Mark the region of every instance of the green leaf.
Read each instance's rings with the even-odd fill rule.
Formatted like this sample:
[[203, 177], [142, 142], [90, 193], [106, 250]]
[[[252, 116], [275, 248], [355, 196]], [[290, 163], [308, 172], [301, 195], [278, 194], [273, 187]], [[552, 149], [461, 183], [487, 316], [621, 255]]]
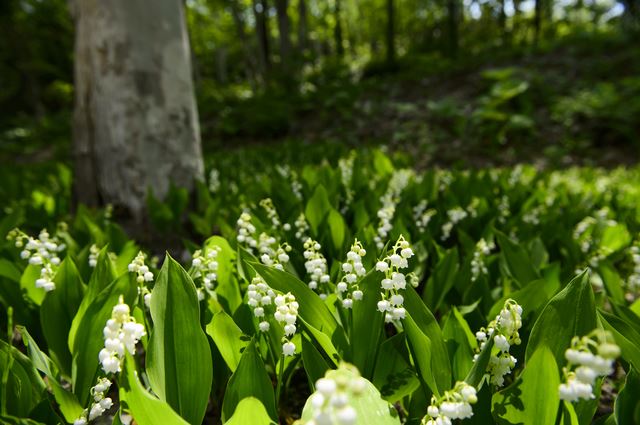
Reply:
[[636, 368], [631, 368], [627, 375], [624, 387], [623, 387], [615, 401], [615, 405], [614, 412], [617, 424], [634, 425], [640, 424], [640, 404], [638, 401], [638, 394], [640, 394], [640, 375]]
[[219, 236], [214, 236], [206, 240], [204, 247], [218, 246], [220, 250], [216, 259], [218, 263], [216, 294], [224, 300], [225, 307], [229, 313], [234, 312], [242, 302], [242, 296], [239, 287], [238, 280], [234, 272], [233, 262], [236, 260], [236, 253], [225, 239]]
[[521, 424], [526, 425], [551, 424], [555, 423], [560, 402], [558, 392], [560, 381], [558, 366], [554, 360], [554, 355], [547, 346], [540, 346], [531, 356], [524, 370], [514, 383], [505, 389], [493, 395], [492, 400], [492, 411], [497, 424]]
[[443, 327], [443, 335], [448, 346], [448, 350], [452, 358], [452, 369], [454, 381], [462, 380], [469, 372], [474, 364], [473, 360], [474, 348], [478, 346], [474, 335], [471, 331], [468, 324], [464, 318], [454, 306], [449, 313]]
[[0, 339], [0, 375], [4, 379], [6, 373], [7, 378], [6, 385], [0, 385], [0, 399], [4, 401], [7, 405], [1, 407], [6, 408], [6, 412], [1, 412], [19, 417], [27, 417], [33, 408], [41, 401], [45, 385], [37, 371], [34, 367], [29, 358], [16, 349]]
[[619, 317], [603, 311], [598, 311], [598, 316], [601, 321], [603, 326], [612, 333], [616, 343], [620, 347], [621, 353], [621, 357], [633, 365], [636, 370], [640, 370], [640, 330], [635, 327], [627, 321]]
[[314, 235], [318, 236], [318, 232], [319, 226], [332, 208], [328, 196], [326, 189], [322, 185], [318, 185], [308, 202], [305, 209], [305, 216], [311, 228]]
[[561, 291], [549, 301], [536, 321], [530, 335], [526, 350], [526, 359], [529, 360], [534, 352], [541, 346], [546, 346], [550, 349], [557, 361], [558, 366], [564, 364], [564, 352], [568, 348], [573, 337], [585, 335], [592, 331], [597, 325], [594, 295], [589, 280], [588, 272], [584, 272], [576, 277]]
[[373, 376], [373, 383], [380, 391], [383, 398], [390, 403], [394, 403], [411, 394], [419, 387], [420, 383], [412, 366], [410, 363], [404, 334], [397, 334], [383, 342], [380, 346]]
[[[381, 398], [380, 394], [374, 385], [365, 379], [366, 386], [363, 392], [360, 396], [351, 398], [350, 404], [356, 411], [358, 424], [393, 425], [399, 425], [400, 421], [396, 410], [387, 402]], [[357, 374], [352, 370], [345, 368], [339, 368], [341, 369], [329, 371], [325, 376], [330, 379], [336, 379], [343, 380], [347, 382], [357, 379]], [[314, 414], [314, 408], [308, 398], [301, 415], [304, 422], [308, 421], [312, 419]]]
[[[408, 313], [403, 323], [406, 336], [416, 368], [417, 373], [420, 378], [422, 383], [428, 387], [430, 391], [438, 397], [442, 394], [435, 380], [435, 370], [432, 365], [432, 344], [429, 338], [421, 331], [416, 323]], [[446, 389], [442, 387], [442, 392]]]
[[464, 380], [468, 384], [477, 388], [486, 374], [486, 370], [489, 363], [491, 357], [491, 353], [494, 343], [492, 335], [483, 348], [480, 352], [477, 358], [468, 374]]
[[253, 397], [246, 397], [240, 401], [240, 402], [237, 406], [233, 415], [224, 425], [244, 425], [248, 424], [257, 425], [267, 425], [276, 424], [271, 419], [264, 406], [259, 400]]
[[10, 261], [4, 258], [0, 258], [0, 276], [11, 280], [15, 282], [20, 282], [21, 278], [21, 273], [19, 269]]
[[429, 308], [434, 312], [439, 308], [447, 294], [454, 285], [459, 266], [458, 251], [456, 247], [447, 251], [443, 258], [437, 264], [434, 269], [433, 273], [429, 278], [425, 287], [423, 299]]
[[501, 232], [496, 231], [496, 235], [501, 251], [501, 255], [507, 267], [508, 272], [521, 286], [540, 278], [539, 274], [534, 268], [527, 252], [522, 246], [514, 242]]
[[118, 382], [120, 390], [120, 398], [125, 401], [135, 422], [140, 425], [155, 425], [159, 424], [168, 425], [185, 425], [188, 423], [183, 419], [165, 402], [155, 397], [148, 392], [140, 382], [138, 378], [134, 361], [131, 355], [127, 352], [124, 369]]
[[108, 254], [108, 246], [105, 246], [99, 253], [96, 266], [92, 273], [84, 296], [76, 314], [72, 322], [68, 337], [68, 341], [69, 347], [72, 353], [75, 345], [75, 340], [78, 327], [84, 319], [84, 316], [89, 306], [104, 289], [116, 279], [116, 273], [115, 268]]
[[405, 295], [405, 301], [404, 306], [409, 314], [423, 334], [428, 338], [431, 344], [431, 367], [439, 390], [443, 391], [451, 388], [452, 380], [450, 360], [448, 351], [439, 325], [435, 318], [431, 312], [422, 301], [413, 287], [408, 286]]
[[201, 423], [205, 414], [212, 382], [212, 358], [208, 340], [200, 324], [200, 311], [196, 288], [190, 276], [176, 261], [167, 254], [163, 266], [158, 275], [152, 294], [150, 310], [154, 326], [149, 339], [146, 368], [152, 390], [189, 423]]
[[23, 272], [20, 280], [20, 284], [21, 288], [25, 291], [28, 298], [34, 303], [39, 306], [42, 302], [45, 296], [46, 292], [43, 288], [37, 288], [35, 285], [36, 280], [41, 277], [41, 266], [35, 265], [28, 265]]
[[326, 360], [314, 345], [311, 340], [303, 335], [302, 340], [302, 357], [304, 368], [311, 388], [313, 388], [317, 380], [323, 377], [326, 372], [330, 367]]
[[77, 269], [71, 258], [67, 257], [61, 264], [54, 279], [56, 287], [54, 291], [49, 292], [42, 303], [40, 310], [40, 320], [44, 336], [49, 347], [49, 352], [58, 365], [61, 371], [67, 376], [71, 376], [72, 356], [67, 341], [73, 320], [82, 301], [84, 290], [84, 286]]
[[206, 326], [206, 331], [212, 338], [229, 369], [233, 372], [235, 371], [241, 358], [242, 352], [249, 343], [250, 338], [244, 334], [240, 328], [235, 323], [232, 318], [223, 311], [220, 311], [214, 315], [212, 321]]
[[266, 371], [264, 363], [257, 350], [253, 339], [246, 348], [243, 353], [237, 368], [230, 379], [225, 392], [222, 409], [222, 418], [223, 422], [232, 416], [237, 406], [241, 400], [247, 397], [255, 397], [263, 404], [272, 419], [276, 420], [278, 416], [276, 411], [274, 391], [269, 377]]
[[377, 352], [383, 327], [384, 318], [383, 313], [379, 312], [377, 308], [377, 303], [380, 299], [380, 288], [381, 274], [371, 270], [360, 282], [359, 286], [363, 293], [363, 297], [360, 301], [354, 302], [352, 315], [351, 350], [351, 361], [360, 371], [365, 378], [371, 378], [373, 373], [374, 364], [376, 360]]
[[26, 328], [18, 325], [18, 329], [22, 336], [24, 345], [26, 346], [28, 354], [35, 368], [47, 376], [47, 382], [51, 388], [55, 399], [66, 421], [71, 423], [80, 416], [83, 411], [83, 407], [79, 403], [75, 395], [62, 387], [58, 380], [55, 364], [41, 351], [36, 343], [28, 332]]
[[617, 271], [608, 260], [601, 260], [598, 265], [597, 270], [601, 277], [607, 293], [615, 303], [624, 303], [625, 301], [624, 297], [623, 282]]
[[621, 223], [619, 223], [613, 226], [607, 226], [604, 230], [600, 242], [600, 248], [604, 250], [605, 253], [613, 253], [627, 246], [631, 241], [631, 236], [625, 225]]
[[346, 230], [347, 228], [344, 219], [340, 213], [336, 210], [332, 208], [329, 212], [327, 219], [327, 223], [329, 227], [332, 242], [334, 247], [337, 252], [341, 251], [346, 237]]

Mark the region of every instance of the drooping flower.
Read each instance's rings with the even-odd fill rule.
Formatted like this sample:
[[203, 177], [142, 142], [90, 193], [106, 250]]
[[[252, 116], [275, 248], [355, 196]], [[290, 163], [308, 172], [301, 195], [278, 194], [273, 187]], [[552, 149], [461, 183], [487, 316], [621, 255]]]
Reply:
[[129, 307], [124, 301], [123, 296], [120, 296], [118, 302], [112, 309], [112, 316], [107, 322], [103, 330], [105, 342], [105, 347], [99, 352], [99, 360], [105, 373], [117, 373], [121, 371], [121, 365], [125, 355], [125, 350], [131, 354], [135, 354], [135, 346], [140, 339], [145, 335], [144, 325], [137, 323], [134, 317], [131, 316]]

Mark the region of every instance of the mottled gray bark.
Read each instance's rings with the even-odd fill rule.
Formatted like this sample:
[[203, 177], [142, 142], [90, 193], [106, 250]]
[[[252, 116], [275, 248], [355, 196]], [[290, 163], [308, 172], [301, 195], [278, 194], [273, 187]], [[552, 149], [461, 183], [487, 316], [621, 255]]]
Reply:
[[157, 197], [165, 197], [171, 183], [191, 189], [195, 178], [201, 178], [203, 174], [197, 107], [195, 102], [189, 43], [182, 0], [156, 0], [151, 8], [149, 2], [141, 0], [74, 0], [71, 5], [76, 24], [75, 71], [74, 149], [76, 169], [76, 196], [78, 201], [92, 205], [111, 204], [126, 209], [138, 223], [144, 216], [147, 192], [150, 188]]

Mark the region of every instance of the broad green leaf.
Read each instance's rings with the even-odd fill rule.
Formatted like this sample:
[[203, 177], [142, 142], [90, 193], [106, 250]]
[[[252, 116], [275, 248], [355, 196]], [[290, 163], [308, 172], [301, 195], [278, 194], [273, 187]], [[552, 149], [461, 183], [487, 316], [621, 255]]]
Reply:
[[242, 302], [242, 296], [239, 287], [238, 280], [234, 272], [233, 262], [236, 261], [236, 253], [225, 239], [219, 236], [214, 236], [206, 240], [204, 247], [218, 246], [220, 250], [216, 259], [219, 264], [217, 274], [217, 283], [216, 292], [219, 297], [223, 298], [229, 313], [233, 312]]
[[317, 342], [320, 347], [325, 352], [326, 358], [330, 360], [332, 366], [337, 367], [341, 359], [341, 358], [337, 350], [332, 343], [330, 338], [324, 333], [315, 328], [300, 317], [297, 319], [302, 323], [310, 338]]
[[318, 230], [320, 225], [331, 209], [332, 208], [330, 203], [326, 189], [322, 185], [318, 185], [308, 202], [305, 209], [305, 216], [309, 224], [314, 235], [319, 236]]
[[158, 275], [152, 294], [150, 310], [154, 326], [149, 337], [146, 369], [152, 389], [161, 399], [166, 402], [189, 423], [201, 423], [205, 414], [212, 382], [212, 358], [208, 340], [200, 324], [200, 311], [196, 288], [190, 276], [176, 261], [167, 254], [163, 266]]
[[473, 360], [474, 348], [477, 347], [477, 342], [466, 321], [454, 306], [449, 313], [443, 327], [443, 335], [448, 347], [448, 351], [452, 357], [452, 367], [453, 377], [455, 381], [464, 379], [473, 366]]
[[40, 307], [40, 320], [43, 332], [52, 356], [65, 376], [71, 376], [72, 356], [68, 346], [67, 340], [73, 320], [82, 301], [84, 289], [84, 285], [76, 267], [71, 258], [67, 257], [61, 264], [54, 279], [55, 289], [47, 294]]
[[607, 293], [615, 303], [625, 303], [624, 296], [623, 283], [621, 278], [617, 271], [608, 260], [601, 260], [598, 265], [597, 270], [601, 277]]
[[21, 273], [19, 269], [10, 261], [4, 258], [0, 258], [0, 276], [5, 277], [15, 282], [20, 282], [21, 277]]
[[494, 343], [492, 335], [489, 339], [483, 348], [479, 353], [477, 358], [468, 374], [464, 380], [467, 383], [472, 386], [477, 387], [479, 386], [486, 374], [486, 370], [489, 363], [491, 357], [491, 353]]
[[617, 423], [621, 425], [624, 424], [634, 425], [640, 424], [640, 403], [637, 395], [640, 394], [640, 375], [636, 369], [632, 367], [627, 374], [625, 384], [615, 401], [615, 405], [614, 412]]
[[245, 425], [249, 424], [256, 425], [267, 425], [276, 424], [271, 419], [263, 404], [257, 399], [253, 397], [246, 397], [240, 401], [240, 402], [237, 406], [233, 415], [224, 425]]
[[100, 293], [110, 284], [116, 279], [116, 271], [108, 253], [108, 246], [105, 246], [99, 253], [96, 266], [93, 271], [83, 298], [76, 314], [72, 322], [69, 332], [68, 341], [69, 347], [72, 353], [75, 345], [75, 340], [78, 327], [84, 319], [84, 316], [89, 306]]
[[332, 208], [329, 212], [327, 218], [327, 223], [329, 227], [332, 243], [337, 252], [342, 250], [346, 235], [346, 225], [344, 219], [340, 213], [336, 210]]
[[394, 403], [411, 394], [419, 387], [420, 383], [412, 366], [410, 363], [404, 334], [397, 334], [383, 342], [378, 350], [378, 354], [372, 381], [376, 387], [380, 389], [381, 396], [390, 403]]
[[564, 352], [570, 345], [571, 339], [575, 336], [583, 336], [592, 331], [597, 326], [594, 295], [589, 280], [588, 272], [584, 272], [576, 277], [561, 291], [549, 301], [536, 321], [530, 335], [526, 350], [526, 359], [529, 360], [534, 352], [541, 346], [546, 346], [550, 349], [557, 361], [558, 366], [565, 364]]
[[72, 365], [72, 374], [73, 390], [82, 405], [86, 405], [89, 398], [90, 388], [94, 385], [99, 366], [98, 356], [99, 352], [104, 346], [103, 330], [107, 320], [111, 318], [113, 308], [118, 302], [118, 298], [122, 295], [126, 304], [132, 305], [137, 293], [137, 288], [131, 285], [128, 275], [124, 275], [119, 279], [115, 280], [100, 292], [87, 307], [77, 328], [77, 332], [71, 352], [73, 356]]
[[555, 423], [560, 402], [558, 391], [558, 387], [560, 383], [560, 374], [552, 352], [547, 346], [542, 345], [532, 354], [521, 375], [507, 388], [493, 395], [492, 400], [492, 411], [497, 424], [521, 424], [526, 425], [551, 424]]
[[376, 271], [371, 271], [360, 281], [359, 286], [363, 293], [363, 299], [355, 302], [352, 309], [351, 350], [351, 361], [360, 371], [365, 378], [371, 378], [372, 376], [381, 334], [384, 326], [384, 318], [382, 313], [377, 310], [377, 303], [380, 299], [380, 283], [382, 275]]
[[311, 341], [311, 340], [303, 335], [302, 340], [302, 358], [305, 371], [311, 388], [314, 388], [315, 382], [319, 379], [323, 377], [326, 372], [330, 367], [325, 358], [318, 350]]
[[247, 397], [254, 397], [258, 399], [266, 409], [270, 417], [275, 420], [278, 416], [276, 411], [274, 391], [263, 361], [256, 349], [255, 342], [251, 341], [244, 351], [237, 368], [231, 377], [226, 389], [222, 408], [222, 418], [223, 422], [231, 417], [240, 401]]
[[74, 394], [64, 389], [62, 385], [59, 383], [55, 364], [41, 351], [36, 343], [28, 332], [25, 327], [17, 326], [18, 329], [22, 336], [24, 345], [26, 346], [28, 354], [35, 368], [47, 376], [47, 383], [50, 387], [62, 413], [66, 421], [71, 423], [80, 416], [83, 410]]
[[404, 306], [420, 330], [429, 340], [431, 344], [431, 366], [438, 389], [443, 391], [450, 389], [452, 382], [450, 359], [446, 344], [439, 325], [435, 318], [431, 312], [422, 301], [416, 291], [410, 286], [408, 286], [405, 295]]
[[487, 317], [490, 320], [496, 317], [504, 306], [504, 302], [510, 298], [515, 300], [523, 308], [523, 317], [528, 316], [544, 306], [556, 293], [560, 287], [560, 283], [555, 276], [549, 276], [530, 282], [520, 289], [503, 297], [496, 302], [491, 309]]
[[125, 366], [122, 371], [118, 382], [120, 391], [120, 398], [125, 401], [135, 422], [140, 425], [185, 425], [188, 423], [182, 418], [165, 402], [155, 397], [148, 392], [141, 383], [138, 378], [134, 361], [130, 354], [126, 353], [126, 357]]
[[631, 236], [625, 225], [621, 223], [619, 223], [613, 226], [607, 226], [604, 230], [600, 242], [600, 248], [604, 250], [607, 253], [613, 253], [627, 246], [631, 240]]
[[211, 322], [207, 325], [206, 330], [213, 340], [230, 370], [233, 372], [235, 371], [239, 362], [243, 351], [248, 344], [250, 338], [244, 334], [240, 328], [235, 323], [232, 318], [223, 311], [219, 311], [214, 316]]
[[612, 314], [602, 311], [598, 311], [598, 316], [601, 321], [603, 326], [612, 333], [616, 343], [621, 348], [621, 357], [633, 365], [636, 370], [640, 370], [640, 331], [628, 322]]
[[423, 299], [429, 308], [434, 312], [439, 308], [448, 292], [454, 285], [459, 266], [458, 251], [456, 247], [447, 251], [443, 258], [436, 265], [432, 275], [429, 278], [425, 287]]
[[25, 291], [28, 298], [34, 303], [39, 306], [42, 302], [45, 296], [46, 292], [43, 288], [37, 288], [35, 285], [36, 280], [41, 277], [41, 266], [35, 265], [28, 265], [23, 272], [20, 280], [20, 284], [21, 288]]
[[41, 401], [45, 387], [44, 383], [37, 371], [29, 359], [14, 347], [1, 340], [0, 341], [0, 375], [4, 379], [6, 374], [7, 380], [6, 385], [0, 385], [0, 399], [7, 403], [1, 407], [6, 408], [6, 414], [21, 417], [27, 417], [33, 408]]
[[[400, 420], [396, 410], [386, 401], [381, 398], [380, 394], [374, 385], [365, 379], [365, 388], [363, 392], [360, 396], [351, 398], [350, 404], [356, 411], [358, 424], [393, 425], [400, 425]], [[337, 379], [344, 380], [348, 382], [358, 378], [356, 373], [348, 368], [342, 368], [327, 372], [326, 377], [330, 379]], [[313, 418], [314, 410], [309, 398], [307, 399], [301, 417], [303, 421], [308, 421]]]
[[521, 285], [525, 285], [532, 281], [540, 278], [539, 274], [534, 268], [527, 252], [522, 246], [514, 242], [501, 232], [496, 231], [496, 235], [501, 251], [501, 255], [507, 267], [509, 274]]
[[[416, 368], [417, 373], [423, 385], [427, 385], [428, 389], [437, 396], [441, 396], [441, 392], [435, 380], [435, 370], [432, 365], [432, 345], [431, 341], [420, 329], [416, 323], [408, 313], [403, 323], [407, 341], [411, 352], [412, 358]], [[442, 391], [446, 390], [443, 387]]]

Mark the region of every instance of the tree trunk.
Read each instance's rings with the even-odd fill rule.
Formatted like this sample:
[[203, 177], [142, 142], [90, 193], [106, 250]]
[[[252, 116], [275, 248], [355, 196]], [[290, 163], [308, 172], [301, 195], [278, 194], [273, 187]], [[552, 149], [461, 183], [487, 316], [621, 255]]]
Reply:
[[230, 8], [237, 36], [242, 46], [246, 63], [246, 75], [248, 79], [254, 82], [256, 78], [256, 64], [254, 56], [251, 51], [251, 47], [250, 46], [242, 17], [242, 11], [241, 11], [237, 0], [230, 0]]
[[256, 25], [256, 30], [259, 48], [259, 61], [264, 80], [267, 81], [267, 76], [271, 68], [269, 42], [269, 38], [268, 25], [266, 13], [268, 9], [267, 0], [253, 0], [253, 8]]
[[458, 28], [458, 13], [457, 0], [447, 0], [448, 19], [449, 47], [449, 56], [456, 59], [459, 45]]
[[391, 65], [395, 63], [396, 56], [395, 43], [395, 15], [394, 0], [386, 0], [387, 16], [386, 41], [387, 52], [387, 63]]
[[290, 32], [290, 21], [287, 10], [288, 10], [288, 0], [276, 0], [277, 22], [278, 22], [279, 38], [280, 56], [281, 64], [284, 70], [288, 70], [290, 62], [291, 47]]
[[307, 11], [306, 0], [299, 0], [298, 3], [299, 25], [298, 26], [298, 48], [301, 56], [304, 56], [305, 51], [307, 50], [308, 44], [307, 34], [308, 30]]
[[195, 179], [203, 177], [203, 163], [200, 142], [198, 116], [194, 95], [189, 45], [182, 2], [178, 0], [158, 0], [151, 9], [146, 1], [139, 0], [76, 0], [71, 4], [76, 26], [75, 53], [75, 106], [73, 123], [75, 164], [76, 200], [91, 205], [112, 204], [127, 211], [138, 224], [144, 220], [147, 191], [151, 189], [156, 197], [164, 198], [171, 184], [191, 189]]
[[533, 26], [534, 24], [534, 46], [537, 46], [539, 42], [541, 33], [542, 17], [542, 0], [535, 0], [534, 11]]
[[341, 9], [341, 0], [335, 0], [335, 6], [334, 13], [335, 17], [334, 38], [336, 46], [336, 53], [338, 57], [342, 58], [344, 55], [344, 48], [342, 28]]

